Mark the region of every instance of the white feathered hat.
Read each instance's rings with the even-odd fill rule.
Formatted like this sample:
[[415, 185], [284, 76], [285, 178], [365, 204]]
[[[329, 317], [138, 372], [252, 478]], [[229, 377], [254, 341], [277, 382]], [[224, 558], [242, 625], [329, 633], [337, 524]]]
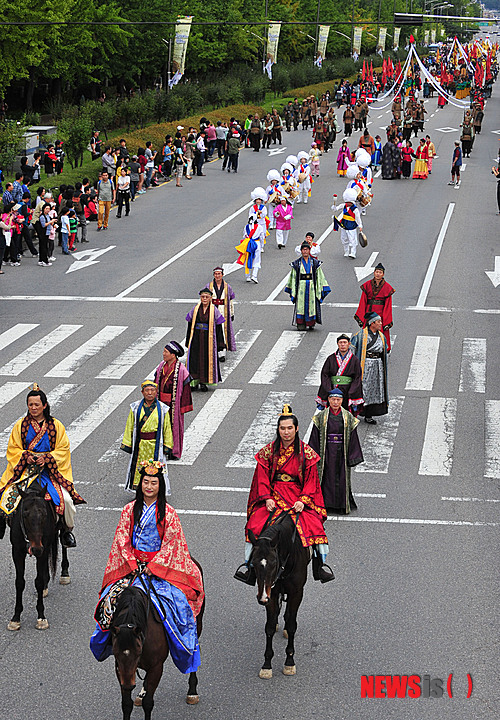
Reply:
[[343, 198], [344, 202], [355, 202], [357, 198], [358, 194], [356, 190], [352, 188], [349, 188], [345, 190], [343, 194]]
[[254, 200], [261, 199], [263, 202], [267, 197], [267, 193], [265, 189], [261, 187], [256, 187], [251, 193], [251, 199]]
[[268, 182], [271, 182], [272, 180], [279, 181], [281, 177], [279, 171], [275, 169], [271, 169], [267, 174], [267, 178]]
[[293, 155], [289, 155], [286, 159], [286, 163], [288, 163], [292, 165], [294, 169], [296, 167], [298, 163], [298, 159], [297, 156]]
[[308, 153], [304, 151], [300, 151], [297, 155], [298, 162], [304, 159], [308, 159], [309, 158], [309, 154]]
[[360, 170], [360, 169], [357, 164], [352, 164], [347, 168], [345, 176], [351, 180], [355, 178], [359, 174]]
[[370, 165], [371, 161], [371, 157], [369, 153], [365, 150], [363, 148], [362, 151], [359, 155], [356, 156], [356, 160], [358, 165], [363, 168], [367, 168]]
[[366, 152], [366, 150], [362, 147], [358, 147], [356, 151], [354, 156], [356, 160], [362, 153]]
[[280, 170], [282, 174], [284, 170], [288, 170], [291, 174], [292, 173], [294, 169], [292, 165], [287, 161], [284, 163], [283, 163], [280, 169]]

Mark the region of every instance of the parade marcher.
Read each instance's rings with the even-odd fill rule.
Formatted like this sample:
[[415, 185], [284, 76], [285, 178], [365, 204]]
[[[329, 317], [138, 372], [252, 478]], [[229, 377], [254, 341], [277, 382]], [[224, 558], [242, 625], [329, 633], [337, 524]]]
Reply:
[[254, 152], [259, 152], [260, 147], [261, 131], [261, 123], [258, 114], [255, 114], [251, 122], [249, 130], [250, 136], [250, 143], [252, 148]]
[[351, 468], [363, 462], [364, 460], [356, 428], [359, 422], [351, 413], [342, 406], [342, 390], [333, 388], [328, 395], [328, 406], [318, 414], [313, 417], [313, 424], [310, 441], [310, 445], [320, 457], [318, 465], [318, 472], [326, 510], [348, 515], [351, 510], [357, 508], [351, 489]]
[[391, 285], [384, 279], [385, 268], [382, 263], [378, 263], [374, 270], [374, 278], [365, 282], [361, 287], [361, 298], [354, 318], [361, 328], [366, 327], [366, 314], [374, 312], [381, 316], [383, 333], [386, 339], [388, 353], [391, 349], [390, 334], [390, 330], [393, 326], [392, 305], [392, 296], [395, 292]]
[[192, 377], [191, 386], [195, 388], [199, 387], [202, 392], [206, 392], [209, 385], [214, 385], [221, 381], [218, 352], [225, 348], [223, 330], [224, 318], [212, 301], [212, 292], [206, 288], [199, 291], [200, 301], [189, 312], [186, 316], [187, 325], [186, 344], [188, 351], [186, 367]]
[[402, 163], [402, 176], [406, 178], [411, 178], [412, 159], [416, 157], [410, 140], [406, 140], [406, 145], [402, 147], [401, 151]]
[[351, 339], [351, 345], [356, 356], [360, 361], [362, 372], [362, 381], [364, 405], [360, 413], [368, 424], [377, 424], [373, 416], [379, 416], [387, 414], [389, 405], [387, 372], [387, 356], [388, 352], [386, 339], [382, 332], [382, 319], [375, 311], [367, 314], [367, 326], [356, 333]]
[[414, 179], [426, 179], [428, 176], [428, 168], [427, 164], [428, 156], [428, 149], [425, 142], [425, 138], [421, 138], [420, 143], [416, 150], [415, 154], [416, 160], [414, 170], [412, 177]]
[[395, 179], [397, 176], [399, 160], [399, 156], [400, 154], [398, 149], [392, 140], [388, 140], [384, 146], [382, 152], [382, 179]]
[[260, 450], [255, 457], [257, 462], [248, 499], [245, 533], [246, 543], [245, 553], [246, 567], [240, 566], [235, 574], [235, 578], [250, 585], [255, 585], [255, 572], [251, 565], [252, 546], [249, 535], [250, 531], [256, 539], [265, 526], [275, 523], [283, 513], [290, 513], [293, 521], [297, 523], [297, 532], [304, 547], [313, 547], [313, 578], [324, 583], [334, 579], [333, 571], [325, 564], [328, 551], [328, 541], [323, 526], [327, 516], [319, 483], [317, 468], [319, 456], [299, 438], [298, 421], [290, 406], [286, 405], [278, 419], [276, 439]]
[[344, 139], [339, 150], [336, 162], [337, 162], [337, 174], [340, 176], [345, 176], [349, 164], [352, 160], [352, 156], [347, 144], [347, 140]]
[[[296, 196], [298, 195], [297, 181], [294, 175], [294, 165], [287, 160], [281, 165], [280, 171], [282, 175], [280, 183], [280, 188], [281, 194], [286, 194], [293, 208]], [[294, 156], [292, 156], [295, 160]]]
[[[130, 409], [121, 445], [122, 450], [131, 455], [127, 471], [126, 490], [135, 492], [140, 481], [140, 474], [141, 462], [150, 458], [163, 464], [170, 455], [173, 444], [172, 430], [168, 406], [158, 400], [158, 384], [152, 380], [145, 380], [141, 385], [143, 399], [136, 401], [130, 405]], [[167, 495], [171, 494], [167, 473], [166, 481]]]
[[301, 246], [301, 253], [302, 257], [290, 263], [292, 269], [285, 287], [284, 291], [290, 295], [291, 301], [294, 305], [294, 313], [292, 324], [296, 324], [298, 330], [313, 329], [316, 323], [322, 324], [321, 313], [321, 304], [325, 298], [331, 291], [321, 267], [322, 262], [311, 256], [309, 243], [303, 242]]
[[345, 136], [350, 137], [352, 134], [352, 127], [354, 116], [352, 109], [348, 104], [343, 114], [344, 132]]
[[340, 227], [341, 240], [344, 250], [344, 257], [356, 258], [356, 251], [358, 243], [358, 229], [362, 230], [363, 227], [360, 212], [355, 203], [359, 193], [354, 189], [351, 188], [344, 191], [343, 196], [343, 205], [336, 205], [337, 196], [333, 195], [334, 203], [331, 207], [335, 214], [341, 212], [338, 217], [334, 214], [333, 218], [334, 228], [337, 231]]
[[267, 193], [265, 189], [261, 187], [256, 187], [251, 193], [251, 199], [253, 200], [253, 204], [249, 210], [249, 218], [252, 216], [256, 217], [257, 221], [264, 231], [264, 237], [267, 237], [270, 224], [270, 220], [268, 216], [266, 205]]
[[174, 509], [166, 502], [167, 490], [161, 463], [151, 460], [144, 462], [141, 468], [141, 480], [137, 488], [136, 498], [123, 508], [110, 551], [100, 592], [100, 598], [94, 615], [97, 625], [90, 642], [90, 648], [97, 660], [102, 661], [112, 654], [110, 626], [120, 593], [128, 586], [135, 586], [142, 590], [149, 587], [148, 600], [155, 607], [163, 624], [173, 662], [182, 673], [196, 672], [201, 662], [196, 622], [196, 617], [201, 611], [204, 600], [204, 591], [201, 571], [191, 557], [178, 515]]
[[7, 466], [0, 480], [0, 540], [4, 536], [6, 525], [6, 517], [15, 511], [21, 499], [21, 495], [18, 488], [22, 479], [25, 491], [32, 483], [38, 483], [50, 498], [54, 505], [59, 521], [62, 545], [67, 548], [77, 547], [73, 532], [75, 517], [75, 505], [84, 504], [85, 500], [75, 491], [73, 479], [69, 439], [61, 422], [51, 416], [49, 403], [45, 394], [35, 383], [27, 396], [27, 414], [15, 423], [9, 437], [6, 454]]
[[234, 304], [235, 294], [232, 288], [223, 278], [224, 270], [219, 266], [213, 269], [213, 280], [205, 286], [212, 292], [212, 302], [219, 310], [224, 317], [224, 323], [223, 328], [225, 349], [219, 352], [219, 362], [225, 362], [226, 356], [226, 350], [232, 352], [236, 350], [236, 345], [233, 326], [234, 316]]
[[311, 168], [311, 177], [315, 176], [320, 177], [320, 157], [322, 154], [318, 148], [316, 142], [311, 143], [311, 149], [309, 152], [309, 161]]
[[280, 203], [273, 212], [276, 226], [276, 241], [279, 250], [286, 246], [288, 240], [289, 232], [291, 228], [291, 221], [293, 218], [293, 208], [288, 199], [287, 195], [283, 194], [280, 197]]
[[381, 165], [382, 159], [382, 145], [380, 136], [376, 134], [374, 141], [374, 151], [371, 157], [371, 162], [374, 170], [377, 171]]
[[363, 402], [361, 377], [362, 373], [359, 361], [350, 348], [350, 338], [343, 333], [337, 339], [338, 350], [327, 358], [321, 371], [321, 382], [316, 400], [318, 410], [327, 407], [330, 390], [337, 389], [342, 393], [342, 406], [355, 415]]
[[173, 439], [172, 449], [167, 455], [168, 460], [179, 460], [182, 454], [184, 431], [184, 414], [193, 410], [191, 390], [190, 383], [192, 379], [186, 368], [178, 359], [184, 355], [184, 348], [175, 341], [170, 341], [165, 346], [163, 353], [163, 361], [156, 367], [154, 378], [158, 388], [159, 401], [168, 407]]
[[309, 153], [301, 150], [297, 155], [298, 163], [296, 171], [297, 171], [297, 178], [299, 193], [297, 200], [297, 204], [302, 203], [307, 204], [311, 189], [311, 169], [309, 163]]
[[251, 214], [245, 227], [244, 232], [244, 237], [240, 244], [234, 248], [239, 252], [237, 263], [243, 265], [245, 269], [246, 281], [258, 284], [258, 273], [261, 267], [261, 256], [264, 248], [266, 237], [265, 232], [258, 220], [256, 214]]
[[460, 147], [460, 143], [456, 140], [455, 144], [452, 157], [451, 176], [451, 180], [447, 185], [453, 185], [460, 186], [460, 172], [462, 164], [462, 153]]
[[427, 162], [429, 175], [432, 171], [433, 159], [437, 156], [435, 146], [431, 139], [429, 135], [426, 135], [425, 139], [427, 148], [428, 156], [428, 160]]
[[[321, 253], [321, 248], [320, 244], [314, 242], [315, 234], [310, 231], [306, 233], [305, 238], [303, 242], [307, 243], [310, 247], [310, 255], [315, 258]], [[298, 256], [302, 256], [301, 248], [303, 244], [300, 244], [295, 247], [295, 251]]]
[[275, 169], [271, 169], [267, 174], [267, 179], [270, 184], [266, 187], [267, 209], [267, 214], [270, 220], [269, 229], [273, 229], [276, 227], [273, 213], [275, 208], [279, 202], [281, 191], [280, 185], [281, 177], [279, 171]]

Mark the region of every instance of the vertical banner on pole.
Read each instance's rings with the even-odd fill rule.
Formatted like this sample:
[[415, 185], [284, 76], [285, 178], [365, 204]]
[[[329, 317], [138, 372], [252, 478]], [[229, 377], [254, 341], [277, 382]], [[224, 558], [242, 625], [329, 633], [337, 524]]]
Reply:
[[435, 44], [436, 40], [436, 29], [432, 29], [431, 32], [431, 36], [430, 34], [431, 39], [431, 43], [434, 44]]
[[272, 65], [277, 62], [277, 52], [281, 26], [281, 22], [269, 22], [268, 29], [267, 43], [266, 60], [266, 64], [263, 71], [267, 73], [270, 79], [272, 79]]
[[315, 63], [318, 67], [322, 67], [322, 63], [326, 56], [326, 48], [330, 30], [330, 26], [320, 25], [319, 27], [318, 40], [317, 53]]
[[385, 50], [386, 39], [387, 33], [387, 28], [385, 27], [380, 27], [379, 32], [379, 36], [377, 46], [377, 54], [378, 52], [381, 56]]
[[430, 34], [428, 30], [426, 30], [424, 34], [424, 44], [426, 47], [429, 43], [429, 36]]
[[396, 27], [395, 26], [394, 31], [393, 50], [397, 50], [399, 46], [399, 43], [401, 28]]
[[193, 16], [186, 16], [177, 18], [172, 63], [173, 76], [168, 84], [170, 88], [177, 84], [184, 73], [187, 48], [188, 42]]
[[358, 26], [354, 28], [353, 41], [353, 51], [352, 55], [355, 60], [359, 57], [361, 50], [362, 32], [363, 28]]

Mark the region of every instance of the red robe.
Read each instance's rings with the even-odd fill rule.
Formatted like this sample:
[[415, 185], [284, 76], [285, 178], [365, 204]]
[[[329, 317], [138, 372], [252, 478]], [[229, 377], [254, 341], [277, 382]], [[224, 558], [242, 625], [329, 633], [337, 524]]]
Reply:
[[[328, 543], [323, 525], [327, 516], [319, 480], [317, 466], [319, 455], [300, 440], [300, 455], [293, 454], [293, 445], [285, 451], [281, 446], [279, 456], [273, 456], [273, 442], [267, 445], [259, 451], [255, 457], [257, 461], [249, 496], [247, 509], [246, 540], [250, 529], [258, 537], [269, 517], [265, 504], [267, 499], [273, 499], [277, 507], [272, 517], [271, 524], [285, 511], [290, 511], [297, 499], [305, 504], [304, 511], [298, 514], [297, 530], [304, 547]], [[291, 516], [295, 523], [297, 514], [292, 511]]]
[[364, 283], [361, 287], [362, 292], [360, 302], [354, 318], [362, 328], [366, 327], [366, 322], [365, 315], [373, 311], [379, 314], [382, 319], [382, 329], [387, 342], [387, 351], [390, 352], [390, 329], [393, 325], [392, 310], [392, 296], [395, 291], [383, 278], [378, 287], [373, 279]]
[[[158, 528], [162, 543], [159, 551], [149, 558], [149, 553], [138, 559], [148, 560], [148, 568], [154, 575], [171, 583], [184, 593], [196, 618], [202, 606], [204, 597], [203, 583], [200, 570], [192, 560], [177, 513], [170, 505], [166, 504], [165, 518]], [[123, 508], [111, 548], [100, 592], [106, 587], [138, 569], [137, 561], [139, 553], [134, 552], [132, 545], [133, 519], [134, 500]]]

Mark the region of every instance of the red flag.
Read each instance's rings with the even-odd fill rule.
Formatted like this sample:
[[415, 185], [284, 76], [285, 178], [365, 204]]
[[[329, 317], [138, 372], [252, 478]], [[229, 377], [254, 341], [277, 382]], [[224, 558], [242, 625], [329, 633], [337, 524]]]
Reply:
[[374, 79], [373, 68], [373, 64], [371, 61], [370, 66], [370, 73], [369, 79], [373, 84]]
[[366, 63], [364, 59], [363, 61], [362, 79], [364, 82], [366, 79]]

